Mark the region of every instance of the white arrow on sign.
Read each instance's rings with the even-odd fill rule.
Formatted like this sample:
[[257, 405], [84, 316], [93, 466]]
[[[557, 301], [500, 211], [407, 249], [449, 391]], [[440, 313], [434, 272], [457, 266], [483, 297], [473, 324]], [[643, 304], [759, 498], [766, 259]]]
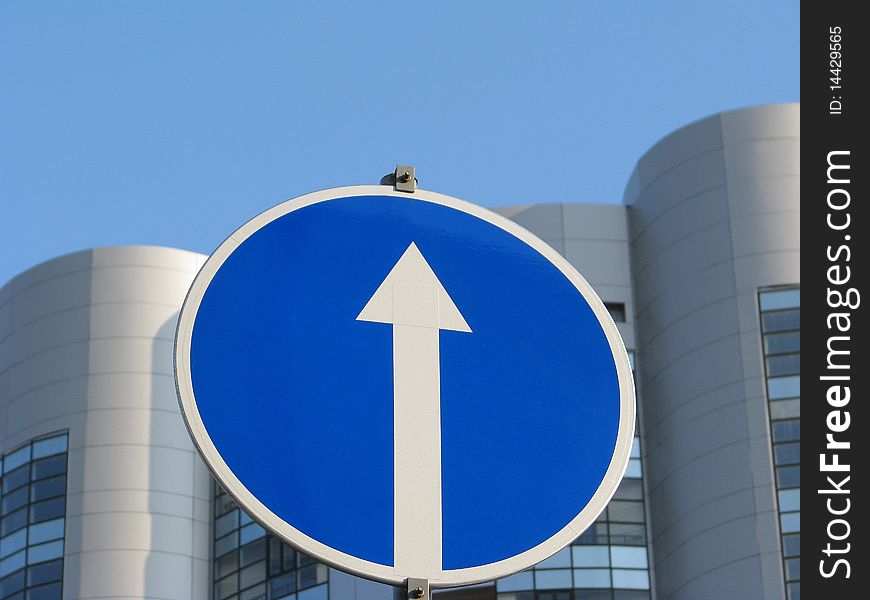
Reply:
[[411, 243], [359, 314], [357, 320], [393, 325], [394, 411], [394, 571], [405, 577], [432, 577], [442, 572], [441, 451], [440, 377], [439, 330], [472, 332], [466, 321], [415, 244]]

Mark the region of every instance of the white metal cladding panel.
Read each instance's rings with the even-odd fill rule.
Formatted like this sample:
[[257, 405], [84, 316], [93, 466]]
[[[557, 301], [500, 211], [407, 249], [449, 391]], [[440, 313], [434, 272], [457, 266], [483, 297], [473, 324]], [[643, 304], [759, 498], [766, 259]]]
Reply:
[[[783, 598], [782, 573], [776, 558], [776, 531], [769, 440], [764, 426], [766, 419], [754, 295], [758, 287], [799, 281], [798, 132], [797, 106], [779, 105], [725, 113], [676, 132], [646, 154], [627, 191], [631, 217], [642, 378], [644, 385], [644, 415], [654, 555], [659, 595], [664, 598], [733, 598], [734, 586], [721, 583], [740, 581], [753, 596]], [[732, 498], [727, 511], [710, 510], [723, 498]], [[716, 552], [697, 550], [716, 545]]]
[[[70, 423], [80, 424], [86, 397], [88, 315], [86, 306], [88, 302], [90, 251], [73, 254], [41, 264], [14, 278], [3, 287], [5, 316], [0, 322], [0, 342], [4, 349], [0, 357], [0, 377], [3, 381], [0, 391], [0, 405], [5, 413], [0, 450], [5, 452], [39, 435], [68, 427]], [[75, 441], [72, 431], [70, 441]]]
[[563, 227], [565, 239], [596, 240], [618, 240], [624, 242], [628, 242], [628, 226], [625, 206], [613, 204], [566, 204], [562, 204], [564, 221]]
[[639, 177], [641, 189], [648, 186], [649, 182], [665, 172], [692, 159], [693, 157], [717, 150], [722, 145], [720, 119], [720, 115], [714, 115], [689, 124], [666, 136], [638, 160], [636, 171]]
[[749, 140], [786, 137], [793, 138], [800, 138], [800, 105], [795, 103], [781, 103], [757, 106], [747, 110], [732, 111], [721, 114], [722, 132], [723, 145], [727, 146]]
[[631, 277], [629, 265], [629, 249], [625, 241], [619, 240], [587, 240], [565, 239], [565, 256], [592, 285], [630, 285]]
[[564, 232], [563, 209], [561, 204], [535, 204], [531, 205], [510, 206], [493, 209], [498, 213], [510, 219], [533, 233], [542, 240], [559, 240], [565, 237]]
[[[692, 223], [692, 228], [685, 228], [684, 237], [689, 237], [693, 234], [727, 221], [729, 217], [726, 191], [724, 187], [716, 187], [694, 195], [658, 216], [645, 227], [641, 221], [642, 216], [632, 219], [635, 224], [633, 228], [634, 236], [632, 246], [636, 249], [633, 267], [637, 273], [647, 268], [653, 260], [656, 254], [643, 252], [645, 248], [655, 248], [661, 243], [654, 236], [669, 229], [666, 224], [671, 223], [673, 227], [684, 227], [686, 223]], [[683, 238], [678, 237], [666, 240], [671, 244], [677, 244]], [[643, 215], [640, 211], [632, 210], [632, 218], [635, 214]]]
[[49, 261], [13, 279], [0, 293], [0, 409], [3, 414], [2, 449], [8, 449], [34, 436], [60, 429], [69, 429], [70, 439], [64, 586], [64, 598], [147, 597], [208, 599], [210, 586], [210, 478], [190, 442], [179, 415], [171, 368], [171, 347], [178, 310], [204, 256], [178, 250], [138, 246], [81, 252]]
[[763, 358], [759, 344], [757, 294], [759, 287], [800, 283], [800, 146], [799, 105], [778, 105], [774, 107], [760, 107], [746, 112], [742, 120], [737, 113], [725, 113], [722, 120], [732, 237], [734, 273], [745, 378], [744, 389], [746, 416], [752, 434], [749, 438], [750, 458], [749, 465], [754, 481], [754, 501], [757, 508], [756, 535], [759, 542], [759, 560], [764, 582], [764, 597], [779, 597], [783, 593], [781, 557], [778, 541], [778, 523], [769, 514], [775, 514], [774, 479], [771, 467], [769, 433], [766, 429], [767, 419], [762, 373]]

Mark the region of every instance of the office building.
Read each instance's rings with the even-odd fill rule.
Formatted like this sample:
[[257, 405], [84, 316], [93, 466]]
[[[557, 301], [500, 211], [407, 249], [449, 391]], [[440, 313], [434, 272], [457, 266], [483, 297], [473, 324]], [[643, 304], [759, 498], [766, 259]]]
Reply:
[[[627, 186], [623, 204], [530, 204], [496, 209], [545, 240], [576, 266], [606, 303], [624, 339], [637, 374], [639, 421], [632, 456], [625, 479], [607, 509], [573, 544], [532, 569], [492, 583], [437, 593], [444, 600], [660, 600], [754, 598], [799, 600], [800, 511], [799, 500], [799, 106], [786, 103], [722, 113], [684, 127], [660, 141], [639, 160]], [[20, 274], [0, 289], [0, 600], [76, 598], [392, 600], [392, 589], [323, 566], [269, 536], [215, 485], [192, 445], [179, 414], [172, 373], [172, 345], [177, 314], [189, 285], [206, 257], [181, 250], [136, 246], [89, 250], [56, 258]]]

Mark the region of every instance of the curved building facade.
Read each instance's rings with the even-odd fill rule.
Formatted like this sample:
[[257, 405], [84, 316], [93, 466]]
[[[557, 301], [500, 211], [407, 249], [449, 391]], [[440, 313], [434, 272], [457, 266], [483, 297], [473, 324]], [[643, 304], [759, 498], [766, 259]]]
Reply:
[[207, 471], [194, 451], [178, 412], [171, 360], [176, 316], [186, 292], [204, 257], [188, 252], [164, 248], [124, 247], [78, 252], [43, 263], [14, 278], [0, 290], [0, 450], [4, 456], [0, 549], [0, 598], [80, 598], [158, 598], [184, 600], [208, 597], [210, 582], [211, 481]]
[[773, 443], [794, 441], [794, 433], [782, 434], [783, 427], [799, 430], [799, 363], [792, 358], [771, 360], [768, 335], [778, 333], [767, 323], [776, 317], [788, 321], [785, 334], [799, 328], [800, 245], [799, 230], [799, 106], [786, 104], [757, 107], [719, 114], [682, 128], [656, 144], [637, 164], [624, 196], [631, 213], [631, 247], [639, 354], [638, 364], [644, 392], [643, 433], [645, 443], [651, 529], [658, 597], [676, 599], [749, 597], [774, 599], [799, 597], [799, 554], [794, 556], [794, 523], [782, 526], [780, 512], [793, 512], [794, 493], [783, 498], [781, 492], [799, 485], [799, 476], [777, 464]]
[[[771, 105], [724, 113], [696, 122], [664, 138], [640, 159], [627, 187], [624, 205], [534, 204], [497, 209], [563, 253], [595, 288], [616, 321], [637, 373], [638, 429], [626, 477], [600, 519], [567, 548], [529, 570], [495, 582], [435, 593], [436, 600], [668, 600], [752, 598], [799, 600], [800, 534], [799, 105]], [[167, 248], [133, 246], [83, 251], [54, 259], [28, 270], [0, 288], [0, 600], [148, 598], [164, 600], [393, 600], [393, 589], [327, 568], [272, 538], [217, 487], [192, 446], [179, 412], [172, 372], [172, 346], [178, 310], [205, 256]]]

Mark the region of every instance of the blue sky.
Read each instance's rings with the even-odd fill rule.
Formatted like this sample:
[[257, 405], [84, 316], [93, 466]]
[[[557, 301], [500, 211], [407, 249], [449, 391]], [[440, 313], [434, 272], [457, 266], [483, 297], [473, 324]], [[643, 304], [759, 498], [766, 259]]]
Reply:
[[0, 283], [42, 260], [81, 248], [121, 244], [167, 245], [208, 253], [249, 217], [288, 198], [326, 187], [376, 182], [398, 162], [416, 165], [421, 186], [488, 206], [538, 202], [618, 202], [635, 161], [655, 142], [673, 129], [718, 111], [761, 103], [799, 100], [799, 2], [543, 2], [475, 1], [405, 2], [197, 1], [79, 2], [4, 0], [0, 9]]

